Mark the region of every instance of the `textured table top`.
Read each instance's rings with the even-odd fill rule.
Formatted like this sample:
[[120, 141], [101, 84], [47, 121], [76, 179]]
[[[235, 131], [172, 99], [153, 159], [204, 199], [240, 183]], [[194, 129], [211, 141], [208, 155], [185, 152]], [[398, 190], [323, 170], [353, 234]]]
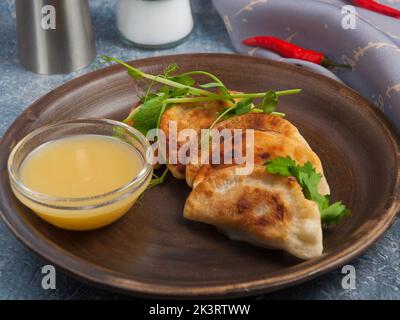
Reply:
[[[258, 299], [400, 299], [400, 223], [399, 218], [389, 231], [361, 257], [351, 263], [356, 269], [356, 289], [343, 289], [341, 283], [344, 276], [339, 269], [299, 286], [259, 297]], [[57, 272], [56, 290], [44, 290], [41, 286], [42, 277], [41, 268], [46, 262], [24, 247], [11, 233], [0, 220], [0, 299], [124, 299], [128, 297], [98, 289]], [[87, 68], [67, 75], [43, 76], [34, 74], [19, 66], [16, 49], [15, 13], [13, 0], [0, 1], [0, 136], [17, 116], [36, 99], [58, 86], [76, 77], [99, 67], [100, 63], [97, 59]], [[186, 42], [173, 49], [158, 51], [149, 51], [126, 47], [118, 40], [114, 19], [115, 0], [90, 0], [93, 26], [96, 33], [97, 53], [112, 55], [126, 60], [185, 52], [232, 52], [233, 50], [222, 21], [212, 7], [210, 0], [192, 0], [196, 23], [194, 31]]]

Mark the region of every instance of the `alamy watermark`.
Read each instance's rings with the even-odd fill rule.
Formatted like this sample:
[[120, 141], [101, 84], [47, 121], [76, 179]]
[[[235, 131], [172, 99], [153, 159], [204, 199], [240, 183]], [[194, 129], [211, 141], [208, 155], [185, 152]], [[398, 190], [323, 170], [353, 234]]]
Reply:
[[238, 165], [235, 169], [237, 175], [247, 175], [251, 174], [254, 168], [254, 129], [225, 129], [221, 130], [215, 129], [203, 129], [199, 132], [193, 129], [188, 129], [178, 130], [178, 125], [176, 121], [169, 121], [167, 132], [160, 129], [152, 129], [147, 133], [146, 138], [152, 143], [151, 148], [147, 153], [146, 161], [151, 164], [179, 164], [186, 165], [190, 164], [213, 165], [229, 165], [231, 164]]
[[56, 270], [54, 266], [52, 265], [44, 265], [41, 269], [41, 273], [45, 275], [42, 278], [41, 285], [44, 290], [55, 290], [56, 288]]
[[343, 29], [348, 30], [350, 29], [353, 30], [357, 28], [356, 21], [356, 19], [357, 15], [355, 7], [350, 5], [345, 5], [344, 7], [343, 5], [341, 12], [344, 16], [341, 21], [341, 25]]
[[346, 290], [352, 290], [356, 289], [356, 270], [354, 266], [352, 265], [346, 265], [342, 267], [341, 273], [345, 275], [342, 279], [341, 284], [342, 288]]
[[41, 22], [41, 26], [43, 30], [55, 30], [56, 28], [56, 10], [54, 6], [52, 5], [46, 5], [42, 7], [41, 11], [42, 17]]

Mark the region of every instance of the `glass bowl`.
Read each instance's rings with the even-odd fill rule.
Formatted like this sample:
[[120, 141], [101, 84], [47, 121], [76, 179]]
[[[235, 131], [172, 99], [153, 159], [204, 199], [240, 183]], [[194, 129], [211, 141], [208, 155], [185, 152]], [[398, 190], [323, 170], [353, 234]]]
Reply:
[[[137, 130], [120, 122], [104, 119], [89, 119], [85, 120], [74, 120], [62, 122], [42, 127], [25, 136], [13, 149], [8, 160], [8, 171], [11, 187], [16, 197], [25, 205], [31, 209], [44, 220], [58, 227], [70, 230], [89, 230], [99, 228], [114, 222], [125, 214], [133, 205], [137, 199], [145, 190], [151, 180], [153, 168], [149, 159], [151, 148], [146, 138]], [[125, 185], [115, 190], [111, 190], [106, 193], [88, 197], [80, 197], [70, 198], [49, 196], [32, 190], [22, 183], [20, 176], [21, 166], [26, 156], [38, 147], [50, 141], [82, 134], [99, 135], [113, 137], [135, 148], [143, 163], [143, 167], [135, 178]]]

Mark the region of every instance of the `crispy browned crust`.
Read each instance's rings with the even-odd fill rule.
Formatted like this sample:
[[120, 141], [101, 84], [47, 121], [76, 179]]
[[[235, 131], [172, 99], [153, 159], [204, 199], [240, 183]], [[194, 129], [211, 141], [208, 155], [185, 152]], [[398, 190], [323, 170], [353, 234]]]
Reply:
[[[181, 130], [188, 129], [193, 129], [198, 132], [202, 129], [210, 128], [210, 126], [216, 118], [218, 113], [224, 109], [223, 103], [216, 101], [208, 101], [210, 102], [196, 103], [189, 103], [180, 105], [176, 105], [166, 110], [161, 119], [160, 128], [165, 133], [167, 140], [166, 142], [168, 147], [170, 142], [170, 138], [174, 140], [177, 142], [178, 148], [187, 141], [178, 141], [177, 137], [172, 136], [170, 137], [169, 126], [170, 121], [176, 121], [178, 135]], [[179, 164], [168, 164], [169, 169], [176, 178], [181, 179], [185, 179], [185, 165], [177, 163]], [[169, 155], [169, 151], [167, 147], [167, 160]]]
[[[225, 129], [242, 129], [240, 130], [252, 129], [262, 131], [271, 131], [293, 139], [298, 141], [305, 146], [310, 147], [306, 141], [301, 135], [296, 127], [287, 120], [276, 116], [263, 113], [249, 113], [242, 115], [233, 117], [218, 123], [214, 129], [221, 131]], [[192, 187], [196, 176], [201, 167], [199, 164], [189, 164], [186, 169], [186, 180], [188, 185]]]
[[[321, 163], [317, 155], [308, 147], [296, 140], [272, 131], [262, 131], [254, 130], [254, 145], [250, 147], [254, 150], [254, 165], [262, 165], [267, 161], [279, 157], [284, 157], [289, 156], [299, 164], [303, 164], [307, 162], [311, 162], [318, 172], [323, 173]], [[221, 169], [235, 164], [233, 159], [232, 164], [227, 164], [223, 163], [219, 164], [207, 164], [201, 165], [191, 164], [187, 165], [186, 172], [186, 180], [189, 185], [194, 187], [197, 185], [208, 176]], [[233, 152], [238, 152], [245, 156], [246, 156], [246, 135], [244, 132], [242, 139], [243, 143], [236, 145], [230, 139], [229, 144], [230, 148], [224, 150], [224, 143], [220, 143], [220, 156], [223, 160], [226, 153], [229, 159]]]
[[294, 125], [284, 118], [268, 114], [262, 113], [249, 113], [246, 114], [230, 118], [224, 121], [219, 122], [214, 128], [218, 130], [229, 129], [251, 129], [263, 131], [273, 131], [281, 134], [287, 137], [295, 139], [307, 145], [309, 145], [301, 135], [298, 130]]
[[[290, 222], [292, 218], [292, 213], [284, 206], [280, 194], [267, 189], [263, 190], [261, 187], [242, 184], [246, 177], [242, 176], [233, 177], [231, 170], [227, 171], [221, 170], [217, 174], [205, 180], [196, 187], [189, 196], [186, 202], [184, 212], [185, 218], [208, 223], [221, 227], [246, 228], [249, 232], [253, 232], [258, 235], [262, 233], [268, 233], [271, 237], [283, 239], [286, 237], [286, 227]], [[217, 194], [219, 190], [223, 190], [225, 182], [229, 184], [231, 179], [235, 179], [237, 184], [241, 184], [241, 188], [236, 188], [223, 193], [222, 198]], [[295, 187], [293, 180], [274, 177], [270, 175], [271, 183], [276, 183], [275, 179]], [[259, 215], [256, 210], [261, 207], [266, 207], [268, 214]], [[259, 171], [251, 176], [256, 178], [267, 175]], [[225, 201], [220, 201], [223, 197]], [[212, 214], [207, 213], [212, 210]]]
[[251, 175], [239, 176], [235, 173], [235, 167], [228, 167], [220, 170], [202, 181], [190, 194], [185, 204], [184, 213], [185, 218], [214, 225], [235, 239], [248, 241], [254, 244], [266, 247], [286, 250], [298, 257], [306, 259], [320, 255], [322, 251], [322, 235], [319, 212], [316, 204], [304, 198], [300, 187], [294, 178], [268, 174], [263, 167], [257, 167]]

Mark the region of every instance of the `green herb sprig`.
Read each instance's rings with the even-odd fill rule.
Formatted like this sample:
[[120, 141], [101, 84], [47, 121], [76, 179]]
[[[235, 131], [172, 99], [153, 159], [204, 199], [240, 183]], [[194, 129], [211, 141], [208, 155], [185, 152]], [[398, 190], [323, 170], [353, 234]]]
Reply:
[[342, 219], [350, 214], [350, 212], [341, 201], [330, 204], [330, 195], [321, 195], [318, 191], [318, 186], [321, 179], [322, 175], [318, 173], [310, 162], [308, 162], [303, 165], [298, 165], [294, 160], [289, 157], [278, 157], [265, 163], [266, 171], [272, 174], [277, 174], [283, 176], [294, 176], [301, 187], [305, 198], [316, 202], [319, 208], [322, 222], [328, 225], [331, 224], [338, 224]]
[[[231, 93], [217, 76], [205, 71], [193, 71], [175, 75], [172, 74], [179, 68], [175, 64], [168, 66], [162, 75], [154, 75], [148, 74], [118, 59], [106, 56], [101, 57], [108, 62], [115, 62], [127, 68], [128, 74], [135, 78], [144, 78], [151, 82], [148, 90], [146, 96], [141, 99], [141, 104], [131, 112], [124, 121], [126, 123], [133, 123], [133, 126], [146, 135], [150, 129], [158, 128], [163, 112], [173, 105], [180, 104], [213, 101], [223, 101], [227, 107], [216, 119], [209, 129], [211, 129], [220, 121], [236, 115], [240, 115], [251, 112], [260, 112], [269, 113], [278, 116], [284, 116], [284, 113], [276, 112], [276, 108], [279, 97], [299, 93], [302, 89], [295, 89], [280, 91], [270, 91], [258, 93]], [[212, 81], [195, 87], [196, 82], [192, 77], [196, 75], [208, 76]], [[156, 83], [162, 86], [155, 92], [151, 92], [150, 88]], [[218, 93], [212, 92], [205, 89], [218, 89]], [[256, 99], [260, 99], [259, 104], [254, 103]]]
[[147, 190], [148, 190], [158, 185], [163, 184], [167, 175], [169, 170], [168, 167], [166, 167], [160, 176], [159, 176], [154, 173], [153, 172], [152, 178], [149, 184], [146, 189]]
[[[119, 64], [126, 68], [129, 75], [136, 79], [145, 79], [149, 81], [149, 85], [145, 96], [140, 98], [141, 104], [133, 109], [124, 122], [131, 125], [145, 135], [152, 129], [160, 128], [160, 124], [163, 113], [170, 107], [177, 104], [196, 103], [211, 101], [223, 101], [227, 107], [221, 114], [217, 115], [216, 119], [209, 128], [209, 132], [218, 122], [227, 118], [252, 112], [260, 112], [269, 113], [278, 116], [285, 116], [285, 114], [276, 111], [276, 107], [278, 102], [278, 97], [299, 93], [302, 89], [295, 89], [280, 91], [271, 91], [256, 93], [231, 93], [218, 77], [206, 71], [192, 71], [179, 74], [175, 74], [179, 67], [175, 64], [167, 66], [163, 73], [159, 75], [152, 75], [144, 72], [118, 59], [104, 55], [100, 57], [107, 62], [114, 62]], [[154, 175], [147, 189], [149, 189], [164, 182], [166, 176], [168, 172], [168, 166], [160, 176]], [[212, 81], [195, 87], [196, 82], [192, 76], [206, 76]], [[216, 89], [218, 93], [209, 91], [206, 89]], [[159, 86], [157, 90], [153, 90], [156, 84]], [[257, 99], [261, 100], [258, 104], [254, 104]]]

